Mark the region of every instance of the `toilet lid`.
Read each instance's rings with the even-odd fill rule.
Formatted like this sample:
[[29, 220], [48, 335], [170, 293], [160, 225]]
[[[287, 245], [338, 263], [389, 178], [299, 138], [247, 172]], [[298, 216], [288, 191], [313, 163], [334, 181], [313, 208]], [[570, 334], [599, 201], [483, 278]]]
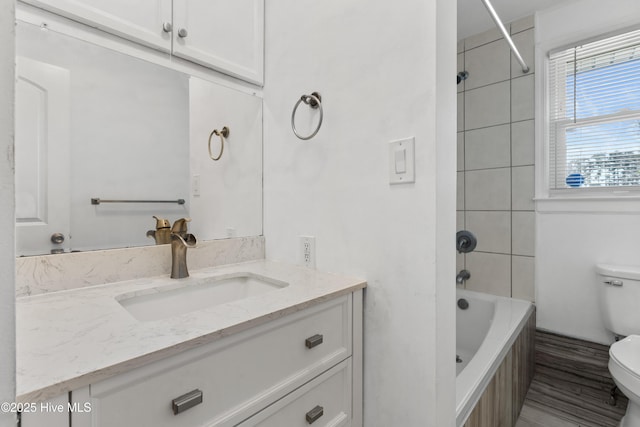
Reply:
[[621, 266], [606, 264], [598, 264], [595, 268], [596, 273], [605, 276], [627, 279], [634, 280], [640, 280], [640, 267], [636, 266]]
[[636, 335], [630, 335], [624, 339], [613, 344], [610, 348], [610, 357], [620, 366], [624, 368], [634, 375], [640, 378], [640, 336]]

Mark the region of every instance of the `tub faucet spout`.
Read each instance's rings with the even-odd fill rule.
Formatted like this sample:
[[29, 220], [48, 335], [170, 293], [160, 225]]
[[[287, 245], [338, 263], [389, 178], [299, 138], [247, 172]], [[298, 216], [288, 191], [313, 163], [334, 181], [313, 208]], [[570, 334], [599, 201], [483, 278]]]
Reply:
[[456, 283], [458, 284], [462, 284], [471, 277], [470, 273], [468, 270], [464, 269], [457, 274], [456, 279]]

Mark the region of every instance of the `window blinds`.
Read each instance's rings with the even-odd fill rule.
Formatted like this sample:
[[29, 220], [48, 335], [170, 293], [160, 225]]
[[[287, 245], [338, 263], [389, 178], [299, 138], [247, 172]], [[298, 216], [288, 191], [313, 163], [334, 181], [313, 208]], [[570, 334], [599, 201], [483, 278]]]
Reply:
[[549, 185], [552, 190], [589, 187], [640, 186], [640, 29], [620, 35], [577, 46], [550, 54], [548, 71], [549, 109]]

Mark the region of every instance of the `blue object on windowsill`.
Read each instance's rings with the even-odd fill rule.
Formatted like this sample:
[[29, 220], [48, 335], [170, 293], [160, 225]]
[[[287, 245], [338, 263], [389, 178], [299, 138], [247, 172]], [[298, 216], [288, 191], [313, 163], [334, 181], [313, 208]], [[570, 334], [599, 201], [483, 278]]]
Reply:
[[579, 173], [573, 173], [569, 175], [568, 175], [566, 179], [566, 184], [571, 187], [575, 188], [579, 187], [583, 185], [585, 180], [583, 175]]

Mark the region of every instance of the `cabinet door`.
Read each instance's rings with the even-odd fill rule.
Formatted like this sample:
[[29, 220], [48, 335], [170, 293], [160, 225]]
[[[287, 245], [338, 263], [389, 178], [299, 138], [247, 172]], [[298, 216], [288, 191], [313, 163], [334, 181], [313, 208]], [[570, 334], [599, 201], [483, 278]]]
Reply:
[[171, 0], [108, 0], [22, 0], [25, 2], [111, 33], [167, 52], [171, 50], [171, 33], [163, 30], [164, 23], [171, 24]]
[[24, 410], [21, 415], [20, 427], [69, 427], [69, 399], [68, 392], [57, 397], [41, 402], [25, 404]]
[[218, 70], [226, 74], [254, 83], [262, 85], [263, 81], [264, 5], [264, 0], [174, 0], [174, 36], [173, 53], [177, 56]]

